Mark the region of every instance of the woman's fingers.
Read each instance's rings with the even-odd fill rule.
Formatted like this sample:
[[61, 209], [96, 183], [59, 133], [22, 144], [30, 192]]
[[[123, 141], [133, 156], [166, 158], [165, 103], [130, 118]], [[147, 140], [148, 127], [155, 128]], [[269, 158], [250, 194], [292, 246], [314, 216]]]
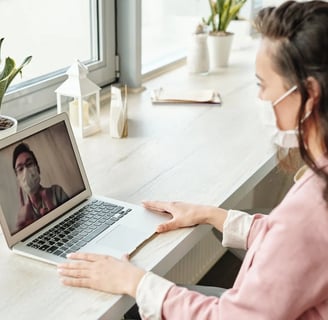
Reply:
[[58, 266], [58, 273], [63, 277], [61, 282], [65, 285], [77, 287], [85, 287], [89, 288], [91, 287], [90, 278], [90, 271], [88, 268], [88, 264], [90, 264], [90, 262], [76, 262], [72, 263], [68, 263], [62, 264]]
[[62, 278], [62, 283], [67, 286], [78, 287], [91, 288], [90, 282], [89, 279], [85, 278]]
[[121, 258], [122, 261], [129, 262], [130, 258], [129, 254], [124, 254]]
[[194, 205], [189, 204], [181, 202], [177, 202], [149, 201], [144, 201], [143, 204], [145, 208], [156, 211], [165, 212], [171, 215], [173, 218], [166, 222], [159, 225], [156, 230], [159, 233], [177, 229], [182, 227], [186, 227], [194, 225], [193, 219], [194, 211]]
[[158, 211], [162, 212], [166, 212], [170, 213], [170, 204], [169, 202], [157, 201], [143, 201], [142, 203], [144, 207], [150, 210]]
[[103, 255], [87, 253], [77, 253], [68, 254], [68, 258], [74, 260], [69, 262], [58, 265], [58, 272], [62, 278], [62, 283], [65, 285], [77, 287], [84, 287], [99, 290], [116, 294], [128, 294], [135, 296], [137, 286], [145, 272], [128, 262], [128, 255], [124, 255], [120, 260], [113, 257]]
[[[80, 252], [75, 252], [67, 255], [67, 259], [74, 260], [74, 262], [70, 262], [64, 263], [58, 265], [58, 269], [66, 269], [77, 270], [86, 269], [90, 268], [91, 263], [103, 260], [118, 260], [113, 257], [106, 255], [97, 254]], [[129, 260], [129, 256], [128, 254], [124, 254], [120, 260], [128, 262]]]
[[58, 267], [58, 271], [61, 275], [74, 278], [88, 278], [90, 274], [90, 270], [86, 269], [84, 266], [75, 264], [69, 264], [66, 266], [60, 266]]
[[88, 253], [80, 252], [74, 252], [76, 253], [71, 253], [67, 255], [67, 258], [73, 260], [79, 260], [92, 262], [96, 261], [100, 259], [108, 259], [109, 257], [109, 256], [97, 254]]
[[91, 278], [90, 274], [90, 270], [82, 269], [61, 268], [60, 269], [59, 267], [58, 272], [62, 278], [61, 280], [64, 285], [76, 287], [81, 287], [92, 288]]
[[173, 230], [180, 228], [179, 227], [176, 222], [175, 219], [172, 219], [162, 224], [158, 225], [156, 231], [159, 233], [165, 232]]

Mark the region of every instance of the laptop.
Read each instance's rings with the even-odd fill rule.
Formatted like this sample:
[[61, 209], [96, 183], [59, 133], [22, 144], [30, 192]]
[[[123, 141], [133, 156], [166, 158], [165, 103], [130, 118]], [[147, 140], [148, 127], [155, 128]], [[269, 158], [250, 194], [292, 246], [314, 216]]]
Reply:
[[[8, 246], [13, 252], [53, 264], [57, 264], [66, 260], [67, 253], [81, 251], [112, 255], [119, 258], [124, 254], [131, 253], [155, 233], [157, 225], [169, 219], [167, 215], [153, 213], [139, 206], [106, 197], [93, 195], [87, 177], [67, 114], [61, 113], [33, 126], [0, 140], [0, 222], [3, 233]], [[26, 148], [31, 151], [27, 153]]]

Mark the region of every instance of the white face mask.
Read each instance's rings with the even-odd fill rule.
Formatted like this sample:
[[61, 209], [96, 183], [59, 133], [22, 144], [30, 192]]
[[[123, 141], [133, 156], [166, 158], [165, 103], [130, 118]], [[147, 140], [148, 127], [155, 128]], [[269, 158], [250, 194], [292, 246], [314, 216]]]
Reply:
[[266, 100], [259, 100], [260, 107], [262, 112], [264, 124], [269, 127], [272, 131], [273, 139], [274, 143], [283, 148], [294, 148], [299, 147], [298, 136], [298, 128], [291, 130], [281, 130], [277, 127], [277, 123], [276, 116], [274, 111], [274, 107], [289, 95], [297, 89], [297, 86], [294, 86], [284, 94], [278, 99], [274, 102]]
[[28, 194], [36, 192], [39, 186], [40, 182], [40, 176], [38, 170], [36, 166], [33, 166], [25, 169], [17, 175], [21, 188], [22, 186], [23, 191]]

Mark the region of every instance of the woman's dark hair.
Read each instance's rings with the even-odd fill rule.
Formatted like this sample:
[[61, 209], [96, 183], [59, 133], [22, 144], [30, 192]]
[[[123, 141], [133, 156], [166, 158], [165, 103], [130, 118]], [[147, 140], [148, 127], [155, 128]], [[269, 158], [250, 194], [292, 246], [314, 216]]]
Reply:
[[[274, 70], [286, 80], [286, 90], [296, 84], [301, 97], [301, 104], [298, 119], [300, 154], [304, 162], [323, 178], [326, 184], [323, 195], [326, 202], [328, 203], [328, 174], [318, 167], [315, 161], [307, 149], [305, 142], [308, 136], [306, 121], [314, 121], [316, 124], [316, 129], [322, 141], [322, 146], [325, 152], [328, 150], [328, 38], [328, 3], [323, 1], [314, 1], [302, 2], [288, 1], [275, 8], [271, 7], [264, 8], [260, 10], [255, 20], [255, 25], [262, 37], [271, 41], [274, 43], [273, 49], [270, 53]], [[320, 90], [320, 96], [308, 120], [302, 121], [306, 115], [305, 104], [309, 97], [308, 90], [308, 81], [309, 77], [314, 78], [318, 83]]]
[[40, 169], [38, 163], [38, 162], [34, 154], [26, 143], [21, 143], [15, 147], [13, 154], [12, 165], [15, 172], [16, 172], [16, 161], [18, 157], [21, 153], [26, 153], [30, 154], [32, 158], [35, 163], [39, 173], [40, 173]]

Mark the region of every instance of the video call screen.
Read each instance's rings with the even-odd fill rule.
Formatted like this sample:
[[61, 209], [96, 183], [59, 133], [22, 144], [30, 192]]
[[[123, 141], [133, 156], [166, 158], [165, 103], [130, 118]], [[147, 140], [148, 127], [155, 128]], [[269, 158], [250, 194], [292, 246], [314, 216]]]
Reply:
[[12, 235], [50, 212], [76, 195], [85, 190], [85, 187], [64, 120], [25, 139], [0, 150], [0, 170], [1, 174], [0, 187], [0, 202], [10, 231]]

